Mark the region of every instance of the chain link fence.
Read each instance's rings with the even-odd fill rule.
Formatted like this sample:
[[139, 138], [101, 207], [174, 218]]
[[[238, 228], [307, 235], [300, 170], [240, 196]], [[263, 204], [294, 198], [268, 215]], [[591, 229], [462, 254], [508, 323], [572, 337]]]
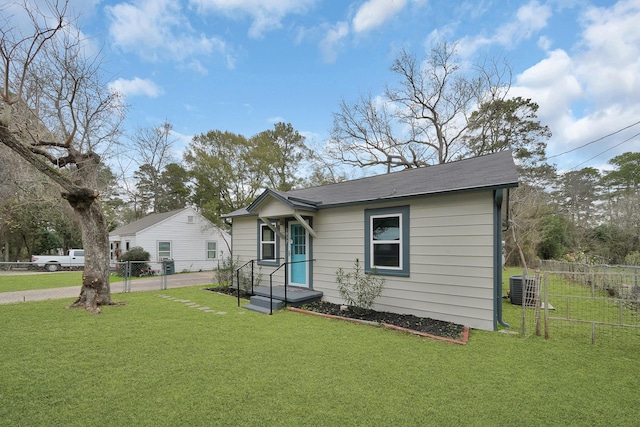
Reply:
[[[114, 262], [110, 263], [111, 289], [126, 292], [149, 289], [150, 288], [164, 290], [172, 287], [187, 286], [191, 284], [211, 284], [230, 283], [233, 275], [233, 267], [230, 262], [223, 260], [212, 260], [166, 260], [161, 262], [143, 261], [130, 261]], [[28, 262], [0, 262], [0, 275], [29, 275], [33, 274], [46, 275], [54, 275], [58, 272], [75, 271], [83, 271], [82, 267], [72, 267], [62, 266], [54, 272], [36, 263]], [[69, 286], [80, 285], [80, 283], [70, 283]]]
[[223, 260], [165, 260], [160, 262], [144, 261], [129, 261], [116, 263], [111, 273], [122, 277], [123, 292], [130, 292], [135, 290], [137, 279], [144, 278], [146, 283], [157, 278], [158, 288], [163, 290], [173, 286], [178, 286], [185, 282], [192, 280], [193, 274], [188, 273], [200, 273], [208, 278], [206, 283], [213, 284], [224, 283], [230, 280], [232, 274], [228, 265]]

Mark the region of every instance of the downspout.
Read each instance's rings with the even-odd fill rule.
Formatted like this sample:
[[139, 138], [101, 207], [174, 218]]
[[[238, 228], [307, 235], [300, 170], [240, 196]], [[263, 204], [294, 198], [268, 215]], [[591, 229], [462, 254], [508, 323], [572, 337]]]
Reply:
[[497, 330], [498, 324], [506, 328], [510, 328], [510, 325], [504, 322], [502, 318], [503, 313], [502, 306], [502, 230], [502, 207], [504, 196], [504, 189], [496, 189], [494, 195], [494, 255], [494, 311], [495, 315], [494, 322], [494, 330]]

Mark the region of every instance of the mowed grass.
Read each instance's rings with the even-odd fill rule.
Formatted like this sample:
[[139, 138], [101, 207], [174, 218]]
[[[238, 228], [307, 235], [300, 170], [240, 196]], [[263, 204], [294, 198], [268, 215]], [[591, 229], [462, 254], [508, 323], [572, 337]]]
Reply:
[[[53, 273], [45, 272], [37, 272], [10, 274], [0, 274], [0, 292], [7, 292], [33, 290], [54, 288], [76, 286], [82, 286], [82, 271], [73, 271], [69, 272], [57, 272]], [[110, 279], [110, 283], [121, 282], [123, 277], [111, 274]]]
[[[0, 305], [0, 424], [22, 426], [108, 426], [121, 425], [154, 426], [268, 425], [289, 426], [382, 426], [469, 425], [482, 426], [551, 425], [632, 426], [640, 419], [637, 390], [640, 373], [640, 343], [626, 340], [609, 347], [584, 345], [565, 340], [549, 340], [473, 330], [466, 346], [440, 342], [385, 329], [285, 311], [269, 316], [239, 309], [234, 298], [193, 287], [118, 295], [114, 298], [128, 303], [123, 307], [106, 307], [98, 317], [79, 310], [65, 310], [66, 300]], [[212, 312], [190, 307], [189, 303], [211, 308]]]

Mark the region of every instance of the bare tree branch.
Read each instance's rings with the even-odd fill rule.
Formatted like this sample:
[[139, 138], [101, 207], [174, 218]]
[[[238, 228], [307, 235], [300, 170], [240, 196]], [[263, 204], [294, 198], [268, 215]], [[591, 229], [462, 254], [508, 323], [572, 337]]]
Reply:
[[401, 52], [393, 63], [391, 69], [399, 79], [395, 86], [388, 86], [383, 97], [361, 96], [359, 100], [351, 104], [342, 100], [339, 113], [334, 113], [334, 120], [328, 152], [332, 157], [350, 165], [361, 167], [385, 165], [388, 169], [421, 167], [450, 161], [465, 154], [464, 137], [468, 130], [469, 114], [488, 97], [506, 93], [510, 84], [502, 81], [504, 77], [512, 78], [508, 68], [501, 69], [496, 61], [477, 65], [474, 70], [463, 69], [456, 59], [456, 44], [441, 43], [435, 46], [423, 61], [418, 61], [415, 56], [405, 51]]

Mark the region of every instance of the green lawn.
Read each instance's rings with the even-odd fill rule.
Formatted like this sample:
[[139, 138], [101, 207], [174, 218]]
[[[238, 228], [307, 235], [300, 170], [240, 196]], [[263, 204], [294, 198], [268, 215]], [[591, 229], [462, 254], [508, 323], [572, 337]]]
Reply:
[[[268, 316], [239, 309], [234, 298], [207, 292], [196, 287], [116, 295], [126, 306], [106, 308], [96, 317], [79, 310], [64, 310], [65, 300], [0, 305], [0, 424], [32, 426], [84, 426], [267, 425], [316, 426], [467, 425], [488, 426], [543, 425], [636, 426], [640, 416], [637, 393], [640, 370], [640, 342], [631, 340], [606, 347], [581, 344], [565, 339], [524, 338], [503, 333], [472, 331], [468, 346], [440, 342], [384, 329], [284, 311]], [[160, 297], [165, 295], [210, 307], [213, 313]]]
[[[26, 274], [0, 274], [0, 292], [6, 292], [32, 290], [76, 286], [82, 286], [82, 271], [74, 271], [72, 272], [58, 272], [52, 273], [46, 272], [42, 272]], [[121, 282], [123, 277], [111, 274], [110, 279], [110, 283]]]

